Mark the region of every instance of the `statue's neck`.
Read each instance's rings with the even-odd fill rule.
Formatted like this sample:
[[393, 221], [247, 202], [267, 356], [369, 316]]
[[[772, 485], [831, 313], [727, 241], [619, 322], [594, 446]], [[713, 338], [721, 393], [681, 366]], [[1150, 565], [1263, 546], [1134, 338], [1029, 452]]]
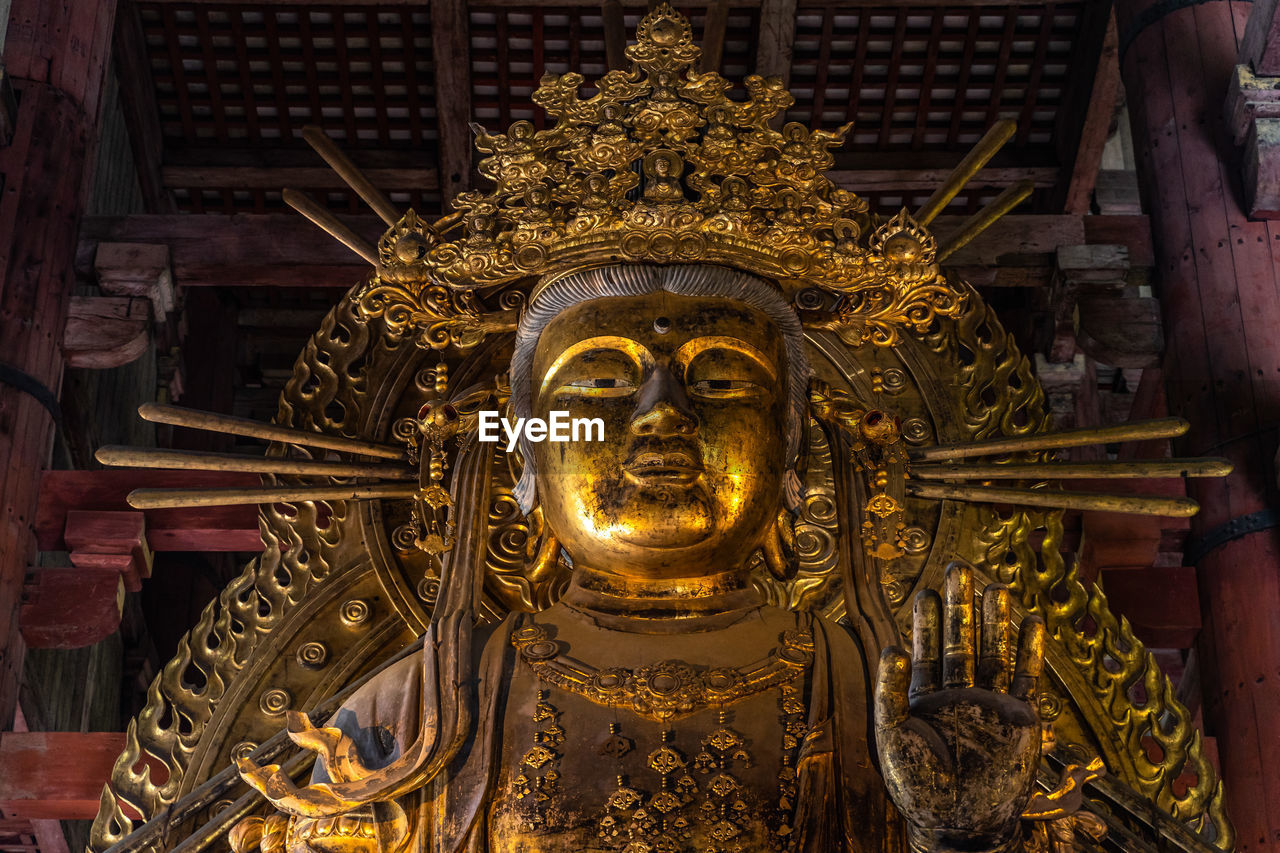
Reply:
[[762, 602], [744, 570], [711, 575], [655, 579], [640, 578], [576, 566], [569, 586], [561, 599], [562, 604], [591, 618], [603, 627], [639, 633], [681, 633], [713, 630], [732, 624], [760, 607]]

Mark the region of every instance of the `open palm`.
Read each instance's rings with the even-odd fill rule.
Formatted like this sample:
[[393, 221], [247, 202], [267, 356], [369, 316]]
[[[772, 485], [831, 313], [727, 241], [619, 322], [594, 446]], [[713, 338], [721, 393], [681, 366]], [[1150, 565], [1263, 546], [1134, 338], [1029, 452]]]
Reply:
[[934, 590], [920, 592], [914, 602], [912, 655], [897, 647], [887, 647], [881, 657], [875, 697], [876, 735], [882, 769], [891, 797], [908, 822], [914, 842], [926, 849], [997, 849], [1017, 837], [1019, 818], [1032, 792], [1040, 752], [1041, 734], [1036, 695], [1043, 664], [1045, 628], [1039, 617], [1024, 618], [1015, 651], [1009, 589], [994, 583], [983, 591], [979, 621], [971, 568], [955, 563], [946, 572], [945, 605]]

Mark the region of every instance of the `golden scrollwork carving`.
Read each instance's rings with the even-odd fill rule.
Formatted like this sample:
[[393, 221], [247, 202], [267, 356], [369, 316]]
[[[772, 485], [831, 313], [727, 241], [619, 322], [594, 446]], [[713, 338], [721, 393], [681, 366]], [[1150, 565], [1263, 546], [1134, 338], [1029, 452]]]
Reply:
[[[1044, 617], [1051, 633], [1082, 674], [1093, 695], [1088, 702], [1075, 701], [1074, 705], [1086, 716], [1093, 731], [1107, 734], [1102, 743], [1110, 768], [1152, 800], [1160, 809], [1189, 823], [1193, 830], [1209, 837], [1220, 850], [1234, 847], [1234, 833], [1222, 810], [1223, 791], [1187, 709], [1177, 700], [1174, 687], [1125, 621], [1112, 614], [1100, 585], [1087, 589], [1079, 577], [1077, 565], [1065, 561], [1058, 549], [1064, 535], [1060, 513], [1018, 513], [1002, 519], [991, 512], [981, 540], [985, 545], [985, 566], [1017, 592], [1028, 611]], [[1043, 537], [1037, 548], [1030, 543], [1037, 532]], [[1184, 785], [1188, 773], [1195, 781]], [[1157, 748], [1149, 751], [1148, 740]]]

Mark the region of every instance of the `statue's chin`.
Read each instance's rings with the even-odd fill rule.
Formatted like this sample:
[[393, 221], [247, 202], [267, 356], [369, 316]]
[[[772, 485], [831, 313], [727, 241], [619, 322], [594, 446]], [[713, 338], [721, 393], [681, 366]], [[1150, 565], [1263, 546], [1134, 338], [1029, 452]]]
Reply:
[[615, 492], [597, 492], [594, 513], [590, 501], [579, 504], [579, 519], [588, 522], [586, 528], [607, 533], [606, 538], [624, 546], [657, 550], [683, 549], [698, 546], [716, 535], [723, 524], [718, 521], [724, 514], [724, 510], [700, 483], [690, 486], [675, 487], [651, 485], [632, 486]]
[[716, 535], [718, 526], [709, 505], [701, 501], [690, 503], [669, 503], [637, 517], [630, 523], [624, 522], [618, 526], [618, 541], [634, 547], [659, 550], [686, 549], [702, 544]]
[[672, 550], [690, 548], [706, 542], [715, 532], [706, 527], [677, 526], [662, 530], [652, 530], [641, 528], [626, 532], [618, 536], [618, 541], [627, 545], [654, 550]]

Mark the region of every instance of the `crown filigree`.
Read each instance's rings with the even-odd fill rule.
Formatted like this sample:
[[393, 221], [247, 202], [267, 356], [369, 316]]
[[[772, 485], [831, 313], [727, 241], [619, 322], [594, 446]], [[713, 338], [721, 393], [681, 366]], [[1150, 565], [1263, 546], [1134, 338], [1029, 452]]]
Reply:
[[716, 73], [696, 70], [700, 55], [687, 20], [664, 4], [642, 19], [635, 44], [626, 48], [632, 70], [607, 72], [589, 99], [579, 93], [585, 78], [575, 73], [545, 76], [533, 98], [557, 123], [545, 131], [519, 120], [502, 135], [475, 128], [481, 175], [493, 183], [491, 190], [462, 193], [455, 200], [456, 213], [430, 228], [410, 211], [379, 243], [379, 272], [361, 295], [360, 308], [366, 317], [383, 317], [394, 335], [415, 328], [426, 345], [472, 345], [490, 331], [512, 328], [525, 293], [539, 279], [576, 269], [615, 262], [720, 264], [772, 278], [788, 293], [815, 287], [836, 297], [833, 304], [804, 316], [811, 325], [837, 329], [850, 343], [894, 344], [904, 328], [923, 332], [937, 315], [956, 316], [963, 306], [963, 292], [947, 282], [936, 264], [936, 241], [904, 211], [883, 224], [870, 214], [866, 201], [831, 182], [825, 172], [835, 163], [830, 150], [843, 143], [849, 124], [834, 131], [810, 130], [794, 121], [774, 130], [773, 121], [795, 102], [778, 78], [747, 77], [745, 101], [729, 99], [730, 82]]

